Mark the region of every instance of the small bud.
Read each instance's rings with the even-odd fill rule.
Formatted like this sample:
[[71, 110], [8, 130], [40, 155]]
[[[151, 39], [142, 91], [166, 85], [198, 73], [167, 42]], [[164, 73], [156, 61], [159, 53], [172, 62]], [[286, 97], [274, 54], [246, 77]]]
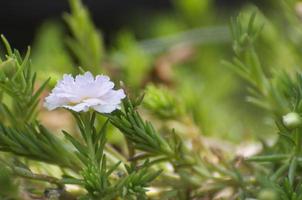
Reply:
[[279, 199], [276, 197], [278, 197], [275, 191], [274, 191], [270, 189], [265, 189], [261, 191], [260, 192], [258, 196], [258, 199], [261, 200], [275, 200]]
[[296, 128], [300, 126], [301, 126], [302, 122], [302, 120], [300, 116], [298, 116], [300, 115], [294, 112], [290, 112], [292, 113], [289, 113], [283, 116], [282, 119], [283, 123], [286, 127], [291, 129]]

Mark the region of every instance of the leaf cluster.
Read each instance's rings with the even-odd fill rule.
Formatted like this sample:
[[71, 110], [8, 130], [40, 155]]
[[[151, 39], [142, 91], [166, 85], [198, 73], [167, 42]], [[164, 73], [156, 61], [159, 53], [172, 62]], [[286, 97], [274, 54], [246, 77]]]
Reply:
[[[82, 180], [77, 180], [72, 178], [74, 182], [82, 182], [88, 192], [87, 197], [89, 199], [113, 199], [117, 197], [121, 197], [124, 199], [147, 199], [146, 193], [148, 184], [159, 175], [160, 171], [149, 171], [149, 162], [147, 161], [137, 169], [134, 165], [129, 166], [125, 164], [126, 171], [121, 170], [119, 167], [121, 161], [110, 165], [107, 161], [107, 157], [105, 152], [107, 120], [98, 132], [95, 127], [96, 119], [96, 112], [91, 113], [73, 113], [78, 125], [84, 144], [82, 143], [66, 132], [64, 132], [65, 136], [74, 146], [77, 150], [76, 154], [82, 162], [84, 166], [82, 169]], [[120, 176], [115, 174], [120, 173]]]
[[14, 124], [18, 125], [19, 123], [32, 121], [35, 117], [39, 101], [39, 97], [47, 84], [49, 79], [44, 82], [36, 89], [36, 73], [31, 71], [30, 51], [29, 47], [24, 58], [22, 58], [18, 50], [15, 49], [13, 50], [3, 35], [1, 37], [6, 48], [7, 53], [5, 59], [3, 60], [0, 59], [0, 80], [1, 96], [8, 95], [11, 99], [11, 105], [8, 105], [1, 101], [0, 106], [0, 113], [4, 116], [9, 120], [10, 124]]
[[79, 165], [77, 158], [73, 154], [72, 149], [67, 146], [60, 140], [51, 133], [44, 127], [36, 123], [37, 124], [27, 125], [22, 129], [10, 128], [0, 124], [0, 150], [6, 152], [10, 152], [16, 155], [22, 156], [31, 159], [45, 162], [58, 165], [62, 167], [66, 167], [77, 170]]

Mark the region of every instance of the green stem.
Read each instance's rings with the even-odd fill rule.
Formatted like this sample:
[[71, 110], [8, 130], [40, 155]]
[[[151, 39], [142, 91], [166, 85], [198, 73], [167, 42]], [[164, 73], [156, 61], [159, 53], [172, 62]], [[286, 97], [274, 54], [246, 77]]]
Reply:
[[296, 145], [295, 154], [298, 156], [301, 151], [301, 138], [302, 140], [301, 135], [300, 129], [297, 130], [295, 130], [295, 134], [296, 138], [295, 137], [296, 141]]
[[106, 145], [105, 148], [106, 151], [112, 159], [113, 160], [118, 162], [119, 161], [123, 161], [123, 163], [126, 163], [127, 161], [123, 155], [122, 155], [115, 149], [109, 144], [110, 145]]
[[19, 167], [15, 167], [13, 166], [12, 168], [15, 173], [16, 174], [21, 177], [23, 177], [29, 179], [43, 181], [48, 182], [54, 184], [56, 184], [58, 187], [63, 188], [64, 186], [64, 184], [57, 178], [51, 176], [39, 174], [36, 174], [26, 169], [21, 168]]
[[[134, 157], [135, 153], [135, 149], [131, 141], [127, 139], [126, 140], [127, 146], [129, 155], [129, 159], [130, 158]], [[138, 162], [134, 161], [132, 161], [136, 164]]]

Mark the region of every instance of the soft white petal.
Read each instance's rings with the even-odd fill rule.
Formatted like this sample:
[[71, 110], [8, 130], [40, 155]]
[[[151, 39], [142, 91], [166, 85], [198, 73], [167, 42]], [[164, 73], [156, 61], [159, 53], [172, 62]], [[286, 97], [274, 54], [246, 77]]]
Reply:
[[68, 102], [68, 99], [62, 98], [58, 98], [56, 95], [52, 94], [51, 95], [47, 97], [45, 102], [44, 105], [48, 110], [53, 110], [64, 105]]
[[108, 76], [102, 75], [97, 75], [95, 79], [96, 79], [97, 82], [105, 82], [110, 81], [110, 78]]
[[74, 79], [71, 74], [67, 74], [63, 75], [63, 78], [61, 82], [58, 83], [60, 84], [66, 84], [64, 85], [69, 84], [74, 84]]
[[73, 106], [67, 105], [62, 106], [69, 109], [70, 109], [77, 112], [84, 111], [84, 112], [88, 111], [89, 107], [89, 104], [85, 103], [81, 103]]
[[126, 96], [123, 90], [121, 89], [117, 90], [112, 90], [103, 95], [101, 98], [102, 99], [109, 104], [117, 104], [121, 103], [121, 100]]
[[85, 85], [90, 83], [94, 81], [94, 77], [93, 76], [90, 72], [87, 72], [83, 75], [77, 75], [75, 79], [75, 84], [78, 85]]
[[110, 113], [117, 109], [118, 109], [117, 105], [100, 105], [96, 106], [93, 106], [94, 110], [98, 111], [96, 112], [105, 113]]

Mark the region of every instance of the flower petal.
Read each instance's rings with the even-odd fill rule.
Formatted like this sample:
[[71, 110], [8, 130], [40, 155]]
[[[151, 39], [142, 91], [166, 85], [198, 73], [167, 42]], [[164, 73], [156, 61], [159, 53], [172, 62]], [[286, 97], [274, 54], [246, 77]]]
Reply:
[[75, 79], [69, 74], [64, 75], [62, 80], [57, 83], [56, 87], [52, 91], [49, 96], [45, 98], [45, 102], [44, 105], [47, 109], [52, 110], [61, 107], [73, 110], [77, 112], [85, 112], [89, 110], [89, 108], [95, 109], [96, 111], [104, 113], [109, 113], [120, 107], [119, 105], [124, 97], [125, 99], [125, 94], [122, 89], [118, 90], [113, 90], [114, 84], [108, 76], [103, 75], [99, 75], [94, 79], [93, 75], [89, 72], [84, 73], [86, 74], [81, 75], [77, 75]]
[[117, 104], [121, 103], [121, 100], [126, 97], [126, 96], [123, 90], [121, 89], [117, 90], [111, 90], [102, 96], [101, 99], [110, 104]]
[[77, 112], [83, 111], [85, 112], [89, 110], [89, 104], [85, 103], [79, 103], [81, 104], [77, 104], [73, 106], [69, 105], [64, 105], [63, 107], [70, 109]]
[[87, 84], [92, 82], [94, 81], [94, 77], [93, 76], [90, 72], [87, 72], [83, 75], [77, 75], [75, 79], [75, 84], [78, 85], [87, 85]]
[[96, 106], [93, 106], [94, 110], [98, 111], [96, 112], [105, 113], [110, 113], [117, 109], [119, 107], [116, 105], [100, 105]]

